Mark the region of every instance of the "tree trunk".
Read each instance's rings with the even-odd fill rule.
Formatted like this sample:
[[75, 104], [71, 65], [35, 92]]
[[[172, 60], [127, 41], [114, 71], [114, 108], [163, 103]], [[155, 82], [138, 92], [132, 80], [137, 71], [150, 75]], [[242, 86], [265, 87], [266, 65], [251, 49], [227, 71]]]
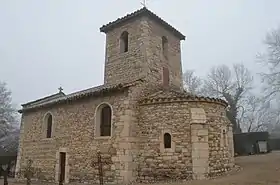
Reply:
[[236, 120], [237, 112], [235, 107], [233, 108], [231, 108], [226, 112], [227, 116], [233, 127], [233, 133], [241, 133], [240, 125], [238, 124]]
[[4, 170], [3, 170], [4, 184], [4, 185], [8, 185], [8, 169]]

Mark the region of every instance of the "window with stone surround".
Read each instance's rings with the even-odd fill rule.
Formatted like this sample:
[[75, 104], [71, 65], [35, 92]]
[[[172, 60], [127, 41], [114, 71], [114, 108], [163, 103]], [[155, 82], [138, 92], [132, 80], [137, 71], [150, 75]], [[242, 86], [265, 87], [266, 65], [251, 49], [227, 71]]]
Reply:
[[46, 138], [51, 138], [52, 136], [52, 130], [53, 122], [53, 118], [52, 114], [48, 113], [45, 117], [46, 131]]
[[168, 58], [168, 41], [166, 37], [164, 35], [162, 38], [162, 51], [163, 55], [167, 60]]
[[127, 31], [125, 31], [121, 34], [120, 41], [120, 52], [123, 53], [128, 51], [128, 35], [129, 35]]
[[169, 133], [165, 133], [164, 136], [164, 148], [171, 148], [171, 135]]
[[173, 140], [172, 134], [172, 130], [166, 128], [162, 130], [160, 135], [159, 136], [159, 140], [161, 141], [160, 144], [160, 152], [164, 153], [175, 152], [176, 143]]
[[169, 71], [167, 67], [163, 67], [163, 86], [166, 86], [164, 87], [169, 86], [170, 79], [169, 76]]
[[96, 113], [95, 126], [95, 136], [99, 137], [102, 136], [111, 136], [112, 118], [112, 109], [110, 105], [106, 103], [103, 103], [97, 107]]

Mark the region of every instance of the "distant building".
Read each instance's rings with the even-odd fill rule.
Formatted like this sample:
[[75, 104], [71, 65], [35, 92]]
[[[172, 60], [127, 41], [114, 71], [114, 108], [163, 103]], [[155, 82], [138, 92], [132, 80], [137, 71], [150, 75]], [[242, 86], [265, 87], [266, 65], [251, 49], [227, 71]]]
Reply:
[[241, 155], [249, 155], [262, 153], [266, 153], [270, 151], [269, 140], [269, 133], [267, 132], [248, 132], [244, 133], [234, 134], [234, 150], [236, 154]]

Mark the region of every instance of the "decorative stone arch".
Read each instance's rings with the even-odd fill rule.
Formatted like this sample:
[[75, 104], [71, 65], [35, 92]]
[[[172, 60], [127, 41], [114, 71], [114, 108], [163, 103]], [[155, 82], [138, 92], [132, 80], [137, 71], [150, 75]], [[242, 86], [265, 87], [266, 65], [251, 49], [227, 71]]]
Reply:
[[[174, 142], [171, 129], [163, 129], [160, 135], [160, 151], [163, 152], [175, 152], [175, 142]], [[170, 144], [170, 147], [167, 147], [166, 148], [166, 143], [167, 145], [168, 146]], [[170, 139], [170, 141], [169, 141], [165, 139]], [[170, 142], [168, 143], [165, 142]]]
[[129, 33], [127, 31], [123, 31], [120, 37], [120, 52], [123, 53], [128, 52], [128, 46], [129, 48], [128, 43], [129, 45], [128, 39]]
[[96, 107], [95, 112], [94, 131], [94, 136], [95, 138], [98, 137], [104, 138], [111, 137], [113, 133], [113, 108], [111, 104], [107, 102], [102, 102]]
[[47, 111], [43, 117], [42, 132], [42, 137], [45, 139], [51, 139], [54, 135], [54, 118], [53, 114], [49, 111], [48, 112]]

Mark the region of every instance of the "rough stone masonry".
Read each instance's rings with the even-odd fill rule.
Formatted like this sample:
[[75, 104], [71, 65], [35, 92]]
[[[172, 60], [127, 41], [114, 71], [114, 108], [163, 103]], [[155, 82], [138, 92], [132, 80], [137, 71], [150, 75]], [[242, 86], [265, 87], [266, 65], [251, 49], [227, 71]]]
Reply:
[[106, 33], [106, 48], [104, 84], [77, 92], [69, 94], [61, 92], [24, 104], [19, 112], [22, 113], [20, 139], [16, 169], [18, 181], [23, 178], [23, 173], [27, 162], [30, 158], [35, 171], [33, 178], [40, 181], [61, 182], [68, 184], [83, 183], [97, 184], [99, 177], [98, 173], [96, 153], [100, 151], [104, 163], [103, 168], [105, 184], [124, 184], [139, 181], [143, 182], [175, 180], [203, 179], [221, 174], [231, 169], [234, 165], [232, 127], [225, 114], [227, 103], [223, 100], [206, 97], [198, 97], [183, 90], [181, 56], [181, 49], [180, 45], [185, 36], [145, 7], [101, 27], [100, 31]]

